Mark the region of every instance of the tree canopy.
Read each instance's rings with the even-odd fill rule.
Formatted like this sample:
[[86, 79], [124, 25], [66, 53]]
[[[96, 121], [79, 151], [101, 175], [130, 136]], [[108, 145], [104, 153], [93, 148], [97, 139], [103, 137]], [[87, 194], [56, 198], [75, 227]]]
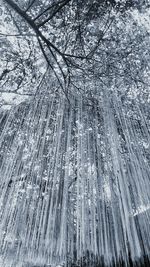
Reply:
[[[1, 11], [3, 20], [2, 25], [5, 30], [10, 23], [13, 33], [1, 33], [3, 65], [0, 79], [2, 82], [5, 91], [6, 81], [13, 83], [15, 92], [18, 92], [21, 84], [25, 89], [25, 83], [28, 87], [37, 81], [43, 71], [37, 67], [37, 61], [43, 60], [52, 71], [63, 92], [67, 95], [73, 91], [79, 90], [82, 93], [80, 81], [84, 78], [88, 84], [93, 78], [98, 80], [102, 85], [108, 82], [113, 83], [117, 80], [121, 86], [127, 87], [132, 85], [138, 87], [146, 87], [147, 83], [149, 55], [148, 51], [149, 31], [136, 18], [136, 14], [142, 17], [146, 13], [148, 19], [148, 6], [145, 2], [131, 1], [38, 1], [10, 1], [3, 1]], [[14, 75], [14, 79], [8, 79]], [[116, 83], [116, 87], [120, 86]]]

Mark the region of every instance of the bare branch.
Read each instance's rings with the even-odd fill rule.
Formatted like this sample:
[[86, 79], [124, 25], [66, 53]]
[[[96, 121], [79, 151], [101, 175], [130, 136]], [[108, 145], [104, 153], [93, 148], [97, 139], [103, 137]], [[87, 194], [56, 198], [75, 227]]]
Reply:
[[57, 14], [64, 6], [68, 4], [71, 0], [66, 0], [64, 1], [63, 1], [61, 5], [57, 5], [59, 6], [55, 9], [57, 10], [54, 10], [54, 11], [49, 17], [39, 24], [38, 23], [38, 27], [42, 27], [43, 26]]
[[32, 34], [8, 34], [0, 33], [1, 36], [8, 37], [25, 37], [23, 36], [32, 37], [36, 37], [36, 35]]
[[61, 3], [65, 1], [63, 0], [57, 3], [55, 3], [48, 7], [41, 13], [34, 18], [33, 21], [37, 20], [39, 18], [48, 11], [52, 8], [56, 6], [57, 5], [61, 4]]
[[0, 93], [12, 93], [22, 96], [22, 95], [25, 96], [32, 96], [35, 94], [25, 93], [25, 94], [17, 92], [18, 89], [12, 91], [10, 90], [0, 90]]
[[31, 2], [25, 11], [25, 12], [29, 12], [28, 11], [32, 6], [36, 0], [32, 0]]
[[4, 0], [7, 4], [21, 16], [30, 26], [33, 29], [37, 36], [41, 37], [41, 38], [46, 44], [50, 46], [59, 54], [63, 57], [63, 55], [61, 51], [53, 44], [42, 34], [36, 25], [28, 15], [13, 2], [15, 1], [9, 0]]

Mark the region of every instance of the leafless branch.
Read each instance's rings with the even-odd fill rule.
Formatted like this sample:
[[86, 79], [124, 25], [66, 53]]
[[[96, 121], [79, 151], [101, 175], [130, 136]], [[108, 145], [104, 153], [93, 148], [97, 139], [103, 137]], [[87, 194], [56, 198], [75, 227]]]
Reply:
[[56, 8], [52, 14], [46, 19], [42, 22], [38, 24], [38, 27], [42, 27], [43, 26], [55, 16], [62, 8], [68, 4], [71, 0], [66, 0], [61, 3], [63, 4], [58, 4], [57, 8]]
[[39, 18], [44, 14], [48, 12], [46, 11], [48, 11], [57, 5], [61, 4], [61, 3], [65, 1], [63, 0], [62, 1], [55, 3], [49, 6], [42, 12], [33, 19], [33, 21], [37, 20]]
[[32, 0], [31, 2], [25, 11], [26, 12], [30, 11], [29, 10], [32, 6], [36, 0]]

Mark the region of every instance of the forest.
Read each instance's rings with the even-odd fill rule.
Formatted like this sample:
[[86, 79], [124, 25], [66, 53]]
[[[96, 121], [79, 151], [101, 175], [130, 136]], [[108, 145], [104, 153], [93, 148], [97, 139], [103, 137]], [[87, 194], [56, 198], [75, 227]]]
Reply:
[[150, 0], [0, 0], [0, 267], [150, 267], [150, 262], [150, 74]]

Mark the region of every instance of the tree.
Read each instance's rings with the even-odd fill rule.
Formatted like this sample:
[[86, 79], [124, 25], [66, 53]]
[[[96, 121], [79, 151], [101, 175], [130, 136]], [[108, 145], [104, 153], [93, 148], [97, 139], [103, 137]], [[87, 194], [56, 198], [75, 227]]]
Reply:
[[[60, 264], [67, 266], [113, 266], [134, 265], [137, 261], [143, 265], [149, 262], [149, 148], [148, 92], [149, 84], [149, 33], [147, 27], [141, 23], [143, 16], [148, 17], [148, 4], [143, 1], [143, 5], [133, 1], [38, 1], [19, 1], [5, 0], [1, 6], [4, 17], [15, 26], [14, 37], [15, 45], [11, 38], [12, 33], [1, 33], [3, 45], [2, 52], [5, 64], [1, 74], [2, 89], [10, 93], [30, 95], [28, 100], [7, 110], [2, 107], [0, 118], [1, 137], [0, 142], [1, 203], [0, 224], [1, 238], [0, 243], [2, 264], [6, 266], [21, 264], [28, 266], [47, 266]], [[33, 86], [29, 87], [32, 82]]]

